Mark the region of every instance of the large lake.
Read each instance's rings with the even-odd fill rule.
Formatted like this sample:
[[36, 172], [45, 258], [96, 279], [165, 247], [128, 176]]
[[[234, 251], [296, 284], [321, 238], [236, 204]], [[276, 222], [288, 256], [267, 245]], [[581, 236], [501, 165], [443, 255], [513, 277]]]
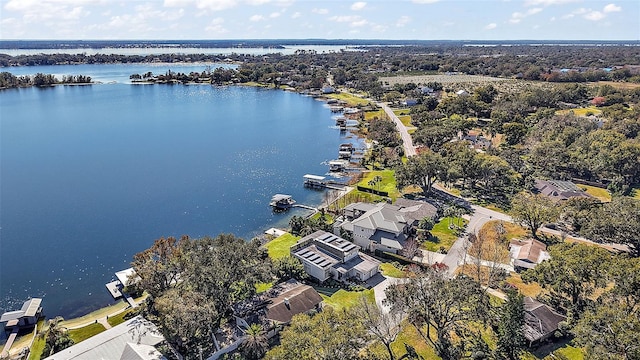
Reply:
[[[29, 297], [44, 297], [43, 305], [48, 316], [75, 317], [113, 302], [104, 285], [112, 279], [114, 272], [128, 267], [134, 254], [149, 247], [155, 238], [187, 234], [193, 237], [231, 233], [248, 239], [273, 226], [285, 228], [291, 215], [301, 213], [274, 214], [267, 204], [274, 193], [291, 193], [299, 203], [312, 205], [322, 203], [324, 193], [302, 187], [303, 174], [326, 174], [326, 161], [336, 158], [339, 144], [348, 140], [336, 129], [329, 109], [321, 102], [294, 93], [245, 87], [214, 87], [206, 85], [136, 85], [117, 83], [88, 86], [60, 86], [42, 89], [35, 88], [0, 91], [0, 296], [0, 311], [17, 308]], [[120, 66], [121, 74], [105, 75], [114, 65], [107, 65], [88, 73], [82, 66], [71, 73], [90, 75], [96, 78], [125, 79], [139, 68]], [[48, 72], [41, 68], [29, 68], [29, 72]]]

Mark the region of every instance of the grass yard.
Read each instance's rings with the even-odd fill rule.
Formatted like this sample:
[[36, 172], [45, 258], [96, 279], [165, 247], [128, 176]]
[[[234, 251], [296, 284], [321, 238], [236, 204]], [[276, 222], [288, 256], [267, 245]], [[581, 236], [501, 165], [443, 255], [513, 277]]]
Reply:
[[337, 310], [345, 308], [350, 308], [357, 304], [359, 298], [363, 295], [371, 302], [375, 302], [374, 290], [372, 289], [361, 291], [347, 291], [343, 289], [338, 290], [330, 288], [315, 287], [322, 297], [324, 304], [332, 307]]
[[361, 97], [356, 96], [352, 94], [346, 93], [335, 93], [331, 94], [328, 94], [327, 97], [330, 98], [345, 101], [350, 106], [367, 105], [370, 103], [369, 100], [367, 100]]
[[378, 118], [386, 118], [386, 114], [384, 110], [380, 109], [381, 110], [373, 111], [369, 111], [365, 112], [365, 120], [368, 121], [369, 121], [377, 117]]
[[269, 257], [273, 260], [285, 257], [290, 255], [290, 247], [296, 243], [300, 238], [289, 233], [285, 233], [264, 245], [268, 252]]
[[[391, 170], [377, 170], [364, 173], [362, 178], [357, 184], [357, 185], [369, 188], [372, 188], [376, 190], [388, 192], [390, 198], [394, 200], [401, 194], [396, 187], [395, 171]], [[373, 179], [378, 176], [383, 179], [375, 185], [371, 187], [368, 183], [373, 180]]]
[[513, 285], [525, 296], [535, 297], [542, 293], [543, 291], [542, 287], [537, 283], [533, 282], [528, 284], [524, 283], [519, 273], [511, 272], [505, 281], [509, 284]]
[[97, 310], [86, 315], [81, 317], [63, 321], [61, 325], [68, 328], [72, 328], [95, 321], [97, 319], [105, 317], [109, 315], [121, 312], [129, 306], [127, 302], [121, 301], [116, 304]]
[[611, 195], [607, 189], [592, 186], [579, 184], [580, 185], [576, 185], [583, 190], [588, 194], [604, 202], [608, 202], [612, 199]]
[[570, 109], [560, 110], [556, 111], [556, 114], [561, 115], [573, 114], [576, 116], [581, 117], [585, 117], [589, 115], [601, 115], [602, 111], [596, 107], [594, 106], [588, 106], [590, 107], [582, 108]]
[[389, 263], [383, 263], [380, 265], [380, 269], [383, 275], [388, 276], [386, 277], [402, 278], [406, 277], [406, 275], [404, 271], [395, 267], [393, 264]]
[[44, 337], [36, 336], [36, 337], [30, 349], [28, 360], [37, 360], [41, 359], [41, 356], [46, 344], [45, 338]]
[[519, 225], [504, 221], [497, 220], [493, 220], [486, 223], [483, 227], [483, 229], [487, 228], [488, 229], [495, 229], [497, 224], [502, 223], [503, 228], [506, 232], [505, 235], [507, 240], [509, 241], [515, 238], [523, 238], [528, 237], [529, 231]]
[[94, 323], [84, 327], [76, 329], [69, 330], [69, 336], [73, 339], [75, 343], [78, 343], [85, 340], [106, 330], [106, 329], [102, 324], [98, 323]]
[[132, 309], [129, 309], [118, 314], [107, 318], [107, 322], [113, 327], [118, 325], [124, 322], [125, 321], [124, 317], [132, 311]]
[[423, 243], [422, 247], [430, 251], [438, 252], [442, 246], [447, 250], [448, 250], [458, 238], [454, 230], [449, 228], [449, 224], [461, 224], [464, 228], [468, 221], [461, 218], [445, 217], [436, 224], [431, 231], [432, 236], [433, 237]]
[[432, 360], [441, 359], [436, 354], [432, 346], [426, 343], [419, 334], [415, 327], [412, 325], [407, 324], [402, 329], [396, 340], [391, 345], [392, 350], [399, 359], [407, 353], [405, 344], [409, 345], [414, 348], [417, 354], [425, 360]]

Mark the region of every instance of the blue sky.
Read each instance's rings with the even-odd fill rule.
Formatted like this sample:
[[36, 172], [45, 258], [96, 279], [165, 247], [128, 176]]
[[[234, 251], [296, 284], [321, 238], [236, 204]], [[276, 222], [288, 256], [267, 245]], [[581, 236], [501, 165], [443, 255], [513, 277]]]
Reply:
[[565, 40], [640, 40], [640, 0], [608, 0], [604, 1], [572, 0], [382, 0], [356, 1], [331, 0], [325, 1], [290, 0], [0, 0], [0, 39], [266, 39], [290, 38], [295, 39], [315, 38], [334, 39], [507, 40], [536, 39]]

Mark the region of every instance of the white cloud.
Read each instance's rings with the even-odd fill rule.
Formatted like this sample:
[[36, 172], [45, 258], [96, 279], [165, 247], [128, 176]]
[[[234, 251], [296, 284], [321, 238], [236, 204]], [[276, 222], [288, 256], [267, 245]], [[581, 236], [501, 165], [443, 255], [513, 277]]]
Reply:
[[350, 9], [354, 11], [358, 11], [363, 9], [366, 7], [367, 3], [365, 2], [356, 2], [351, 5]]
[[526, 0], [525, 2], [525, 6], [541, 6], [539, 5], [545, 6], [558, 5], [581, 1], [579, 0]]
[[214, 11], [219, 11], [228, 9], [236, 6], [241, 2], [238, 0], [164, 0], [163, 6], [168, 7], [183, 7], [189, 5], [195, 5], [198, 9], [202, 9]]
[[351, 27], [361, 27], [366, 25], [370, 23], [365, 19], [360, 16], [355, 15], [343, 15], [341, 16], [333, 16], [328, 19], [331, 21], [342, 23], [349, 23], [350, 28]]
[[603, 8], [603, 11], [604, 13], [617, 12], [621, 11], [623, 9], [621, 7], [612, 3], [607, 5]]
[[270, 14], [269, 17], [272, 18], [277, 18], [281, 16], [282, 15], [278, 12], [274, 12]]
[[487, 25], [483, 28], [486, 30], [491, 30], [496, 28], [497, 26], [497, 24], [495, 23], [491, 23]]
[[250, 21], [255, 22], [261, 21], [265, 19], [264, 16], [260, 15], [254, 15], [249, 18]]
[[536, 14], [542, 11], [544, 9], [540, 8], [530, 8], [532, 9], [528, 9], [525, 13], [520, 12], [516, 12], [512, 13], [511, 18], [509, 19], [509, 23], [516, 24], [520, 22], [525, 18], [532, 15]]
[[408, 16], [401, 16], [396, 22], [396, 27], [403, 27], [409, 23], [411, 22], [411, 18]]
[[329, 13], [328, 9], [324, 8], [314, 8], [313, 7], [312, 12], [317, 14], [324, 15]]
[[411, 0], [414, 2], [412, 3], [423, 4], [430, 4], [435, 3], [441, 0]]
[[591, 21], [598, 21], [604, 18], [605, 16], [605, 14], [599, 11], [590, 11], [584, 15], [584, 18]]
[[291, 17], [292, 19], [296, 19], [302, 16], [303, 15], [299, 12], [296, 12], [292, 14]]
[[209, 25], [205, 27], [205, 31], [216, 34], [224, 34], [230, 32], [223, 26], [224, 20], [224, 19], [220, 17], [219, 17], [212, 20]]

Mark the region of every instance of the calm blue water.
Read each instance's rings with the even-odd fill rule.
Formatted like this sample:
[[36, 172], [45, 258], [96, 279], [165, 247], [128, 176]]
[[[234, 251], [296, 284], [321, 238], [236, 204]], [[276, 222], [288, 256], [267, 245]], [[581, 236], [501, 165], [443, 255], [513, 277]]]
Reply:
[[192, 72], [202, 72], [209, 66], [211, 70], [221, 67], [226, 68], [235, 68], [237, 65], [214, 63], [156, 63], [148, 64], [89, 64], [67, 65], [59, 65], [19, 67], [10, 67], [0, 68], [0, 72], [7, 71], [17, 76], [26, 75], [34, 75], [38, 73], [51, 74], [55, 75], [59, 81], [65, 75], [91, 75], [93, 82], [112, 83], [110, 82], [125, 83], [131, 83], [129, 76], [133, 74], [143, 74], [149, 71], [157, 75], [166, 73], [170, 70], [173, 72], [179, 72], [188, 74]]
[[44, 89], [31, 88], [0, 92], [0, 278], [1, 310], [17, 308], [28, 297], [43, 297], [46, 315], [78, 316], [113, 302], [103, 285], [113, 277], [114, 272], [128, 267], [133, 255], [150, 246], [157, 237], [187, 234], [193, 237], [231, 233], [248, 239], [272, 226], [286, 226], [290, 215], [303, 213], [273, 214], [267, 204], [274, 193], [289, 193], [300, 203], [320, 204], [324, 193], [302, 188], [302, 176], [307, 173], [324, 174], [328, 170], [324, 162], [336, 157], [339, 143], [346, 141], [335, 128], [329, 109], [320, 102], [293, 93], [242, 87], [180, 86], [104, 84], [89, 86], [62, 86]]

